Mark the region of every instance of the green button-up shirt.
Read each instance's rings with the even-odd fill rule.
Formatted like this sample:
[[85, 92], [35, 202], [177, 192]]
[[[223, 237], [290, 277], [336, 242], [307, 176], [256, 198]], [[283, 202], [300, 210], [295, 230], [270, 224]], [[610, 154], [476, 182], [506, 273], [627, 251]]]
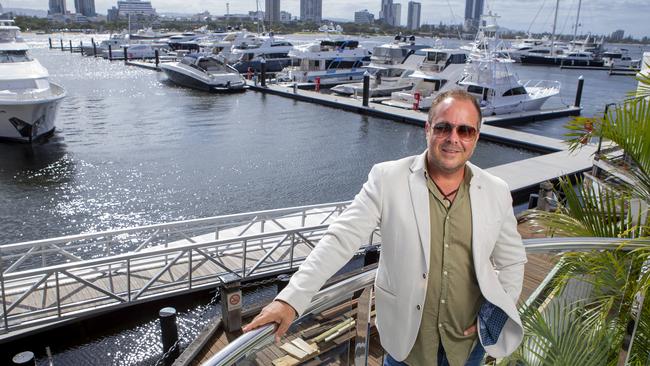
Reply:
[[426, 174], [429, 198], [431, 234], [430, 263], [425, 301], [421, 325], [414, 345], [406, 361], [409, 366], [437, 365], [438, 344], [442, 343], [451, 366], [463, 366], [469, 355], [477, 339], [476, 333], [468, 336], [463, 335], [464, 331], [475, 323], [482, 299], [475, 272], [472, 254], [472, 216], [469, 192], [469, 184], [472, 174], [469, 168], [465, 166], [465, 175], [452, 204], [445, 199], [430, 177]]

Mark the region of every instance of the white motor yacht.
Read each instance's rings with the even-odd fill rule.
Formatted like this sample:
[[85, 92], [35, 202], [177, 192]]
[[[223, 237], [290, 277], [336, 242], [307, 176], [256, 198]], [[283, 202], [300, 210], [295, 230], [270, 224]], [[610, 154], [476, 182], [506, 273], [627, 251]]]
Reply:
[[250, 70], [254, 72], [261, 71], [261, 63], [263, 58], [266, 72], [278, 72], [287, 67], [292, 65], [292, 60], [288, 53], [293, 49], [293, 45], [285, 39], [271, 35], [259, 37], [259, 43], [251, 44], [245, 46], [233, 47], [232, 51], [233, 57], [238, 60], [231, 65], [240, 72], [244, 73]]
[[417, 51], [425, 48], [429, 48], [429, 46], [418, 44], [415, 43], [415, 36], [406, 37], [398, 35], [395, 38], [393, 42], [380, 45], [373, 48], [371, 59], [371, 64], [378, 65], [390, 65], [403, 64], [409, 56]]
[[21, 36], [19, 27], [15, 26], [12, 20], [0, 20], [0, 139], [23, 142], [31, 142], [39, 138], [53, 133], [55, 126], [55, 117], [59, 103], [66, 94], [64, 88], [48, 81], [49, 73], [39, 62], [28, 54], [28, 47]]
[[122, 50], [124, 46], [128, 46], [130, 41], [129, 35], [125, 33], [119, 34], [114, 34], [110, 36], [108, 40], [104, 40], [97, 44], [96, 43], [94, 48], [93, 45], [85, 45], [82, 47], [83, 55], [91, 56], [95, 56], [95, 53], [100, 56], [104, 54], [104, 53], [108, 54], [109, 47], [110, 45], [111, 51], [115, 51]]
[[200, 90], [214, 92], [230, 92], [243, 91], [245, 87], [245, 80], [235, 69], [210, 54], [189, 53], [179, 62], [162, 63], [160, 67], [171, 81], [179, 85]]
[[370, 62], [370, 54], [368, 50], [360, 46], [357, 40], [323, 40], [303, 45], [296, 46], [289, 52], [289, 56], [298, 60], [299, 66], [286, 67], [277, 76], [278, 81], [291, 81], [301, 83], [316, 83], [318, 79], [321, 85], [333, 85], [358, 81], [362, 79], [365, 72], [364, 64]]
[[639, 69], [641, 65], [641, 59], [632, 59], [629, 55], [629, 50], [621, 48], [623, 49], [604, 52], [601, 58], [602, 58], [605, 67], [616, 68], [622, 68]]
[[418, 50], [416, 54], [420, 52], [425, 52], [425, 57], [417, 71], [408, 76], [414, 81], [414, 85], [410, 90], [393, 92], [390, 99], [381, 103], [393, 106], [410, 109], [416, 104], [418, 109], [425, 110], [429, 108], [433, 100], [438, 93], [454, 88], [459, 88], [455, 83], [462, 77], [467, 59], [468, 51], [463, 49], [430, 49]]

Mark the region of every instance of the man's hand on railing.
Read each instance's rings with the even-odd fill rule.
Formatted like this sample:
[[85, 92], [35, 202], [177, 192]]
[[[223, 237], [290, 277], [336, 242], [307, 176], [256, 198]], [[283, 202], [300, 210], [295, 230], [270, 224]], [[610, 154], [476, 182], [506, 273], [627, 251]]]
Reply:
[[276, 323], [275, 338], [276, 342], [279, 342], [281, 337], [285, 334], [288, 329], [297, 315], [295, 309], [290, 305], [282, 301], [275, 300], [261, 310], [261, 312], [254, 318], [252, 322], [247, 325], [243, 328], [243, 332], [248, 332], [259, 327], [272, 323]]

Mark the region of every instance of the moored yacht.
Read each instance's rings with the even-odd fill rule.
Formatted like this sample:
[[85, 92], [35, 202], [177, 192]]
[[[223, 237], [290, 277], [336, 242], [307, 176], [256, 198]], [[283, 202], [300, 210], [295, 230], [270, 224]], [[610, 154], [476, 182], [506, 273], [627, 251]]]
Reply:
[[292, 81], [302, 83], [316, 83], [318, 79], [321, 85], [333, 85], [361, 80], [365, 72], [364, 65], [370, 61], [370, 53], [355, 40], [324, 40], [304, 45], [296, 46], [289, 52], [289, 56], [298, 60], [299, 66], [286, 67], [276, 76], [279, 81]]
[[417, 71], [408, 76], [413, 80], [414, 85], [410, 90], [393, 92], [390, 99], [381, 103], [393, 106], [410, 109], [416, 105], [418, 109], [425, 110], [429, 108], [433, 100], [438, 93], [458, 87], [455, 83], [460, 79], [464, 71], [465, 64], [467, 60], [468, 51], [460, 49], [435, 49], [431, 48], [418, 51], [415, 53], [423, 52], [425, 56]]
[[19, 27], [15, 26], [12, 20], [0, 20], [0, 139], [23, 142], [31, 142], [41, 137], [51, 134], [55, 128], [55, 117], [59, 103], [66, 94], [64, 88], [48, 81], [49, 73], [39, 62], [28, 54], [28, 47], [21, 36]]
[[129, 35], [125, 33], [119, 34], [114, 34], [109, 37], [109, 39], [104, 40], [97, 44], [93, 45], [84, 45], [82, 48], [82, 55], [94, 56], [95, 54], [100, 56], [104, 53], [108, 54], [109, 47], [110, 45], [111, 51], [115, 51], [120, 50], [125, 46], [129, 46], [130, 39]]
[[189, 53], [179, 62], [162, 63], [160, 67], [171, 81], [179, 85], [195, 89], [212, 92], [230, 92], [243, 91], [245, 87], [245, 80], [235, 69], [219, 60], [214, 55], [198, 53]]
[[265, 70], [268, 72], [278, 72], [287, 67], [292, 65], [292, 60], [288, 53], [293, 49], [293, 45], [285, 39], [271, 36], [267, 36], [259, 37], [260, 43], [252, 44], [246, 46], [234, 47], [231, 52], [237, 61], [231, 65], [240, 72], [243, 73], [248, 71], [257, 72], [261, 71], [261, 63], [263, 59], [265, 63]]

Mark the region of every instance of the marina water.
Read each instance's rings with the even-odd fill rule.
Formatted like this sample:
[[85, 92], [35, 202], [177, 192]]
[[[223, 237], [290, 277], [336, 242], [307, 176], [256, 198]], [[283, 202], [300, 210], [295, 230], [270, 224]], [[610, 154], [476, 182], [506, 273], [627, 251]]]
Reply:
[[[31, 145], [0, 144], [0, 245], [72, 234], [258, 210], [348, 200], [358, 192], [373, 164], [422, 152], [426, 146], [422, 128], [254, 92], [229, 95], [209, 94], [173, 86], [160, 73], [47, 48], [47, 36], [25, 35], [34, 56], [49, 70], [51, 80], [63, 85], [68, 92], [57, 117], [57, 131], [49, 140]], [[51, 340], [51, 344], [34, 342], [32, 351], [42, 355], [46, 346], [52, 346], [55, 364], [134, 365], [155, 363], [160, 353], [159, 328], [153, 312], [128, 319], [115, 319], [110, 327], [74, 340]], [[578, 75], [586, 78], [582, 103], [584, 116], [600, 114], [606, 103], [620, 100], [637, 84], [630, 76], [608, 76], [606, 72], [514, 65], [519, 78], [559, 80], [563, 87], [560, 97], [552, 99], [545, 108], [573, 104]], [[485, 168], [532, 157], [538, 153], [493, 143], [480, 142], [472, 159], [475, 164]], [[186, 343], [217, 309], [204, 309], [209, 297], [189, 300], [179, 310], [179, 327]], [[514, 126], [510, 128], [558, 138], [563, 137], [566, 118]], [[273, 295], [273, 289], [263, 288], [245, 299], [249, 305]], [[369, 47], [387, 42], [391, 37], [363, 39], [362, 44]], [[76, 37], [72, 43], [90, 43], [90, 36]], [[628, 46], [637, 59], [643, 50], [637, 46]], [[299, 42], [309, 40], [304, 36], [288, 36], [289, 40]], [[459, 46], [459, 41], [446, 41], [449, 46]], [[47, 361], [41, 356], [38, 363]]]

